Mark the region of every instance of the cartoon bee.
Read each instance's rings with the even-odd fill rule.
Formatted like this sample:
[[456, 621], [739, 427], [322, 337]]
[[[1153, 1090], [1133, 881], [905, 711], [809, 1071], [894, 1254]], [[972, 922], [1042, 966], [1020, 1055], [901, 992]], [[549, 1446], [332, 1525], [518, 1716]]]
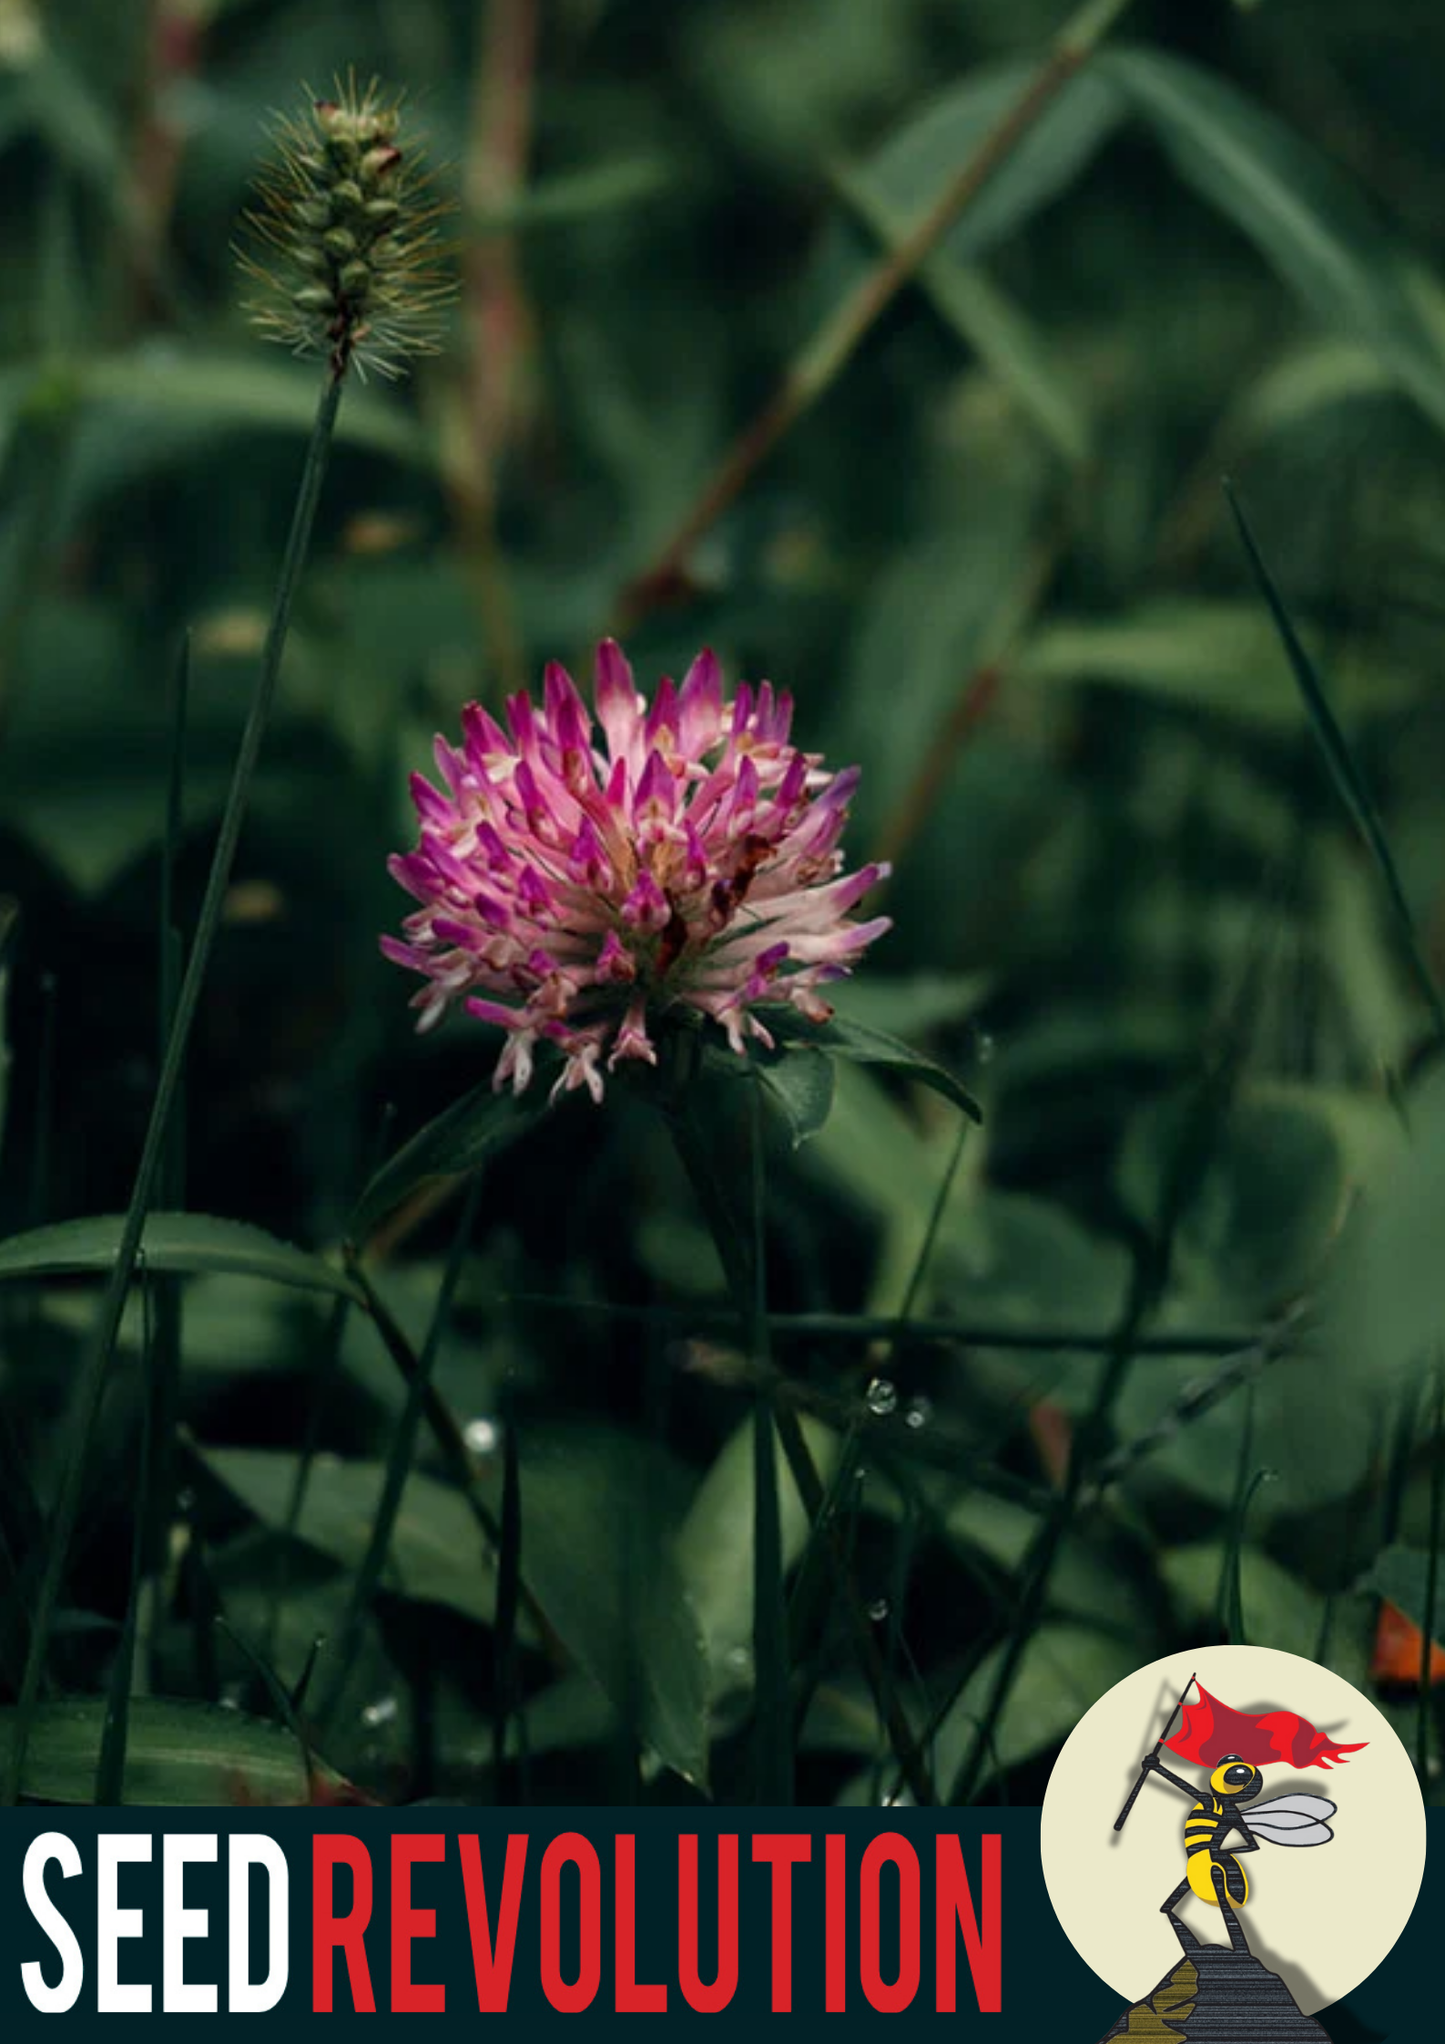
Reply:
[[[1244, 1817], [1239, 1806], [1253, 1802], [1265, 1784], [1262, 1771], [1235, 1754], [1227, 1754], [1211, 1769], [1205, 1793], [1163, 1766], [1154, 1751], [1143, 1759], [1141, 1769], [1156, 1774], [1189, 1797], [1192, 1807], [1183, 1824], [1187, 1874], [1160, 1907], [1173, 1920], [1176, 1907], [1191, 1890], [1207, 1904], [1223, 1908], [1232, 1946], [1248, 1949], [1235, 1914], [1248, 1900], [1249, 1882], [1236, 1854], [1257, 1850], [1260, 1841], [1287, 1846], [1311, 1846], [1330, 1842], [1334, 1835], [1327, 1822], [1338, 1806], [1324, 1797], [1294, 1792], [1257, 1805]], [[1227, 1852], [1224, 1843], [1236, 1832], [1243, 1842]]]

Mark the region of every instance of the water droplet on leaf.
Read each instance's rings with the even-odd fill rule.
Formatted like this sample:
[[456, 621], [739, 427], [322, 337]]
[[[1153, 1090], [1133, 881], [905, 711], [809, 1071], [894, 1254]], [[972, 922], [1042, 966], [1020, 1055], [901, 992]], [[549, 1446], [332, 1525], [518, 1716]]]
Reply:
[[871, 1413], [880, 1417], [889, 1416], [895, 1411], [898, 1403], [897, 1387], [890, 1380], [883, 1378], [874, 1378], [868, 1384], [865, 1394], [865, 1401]]

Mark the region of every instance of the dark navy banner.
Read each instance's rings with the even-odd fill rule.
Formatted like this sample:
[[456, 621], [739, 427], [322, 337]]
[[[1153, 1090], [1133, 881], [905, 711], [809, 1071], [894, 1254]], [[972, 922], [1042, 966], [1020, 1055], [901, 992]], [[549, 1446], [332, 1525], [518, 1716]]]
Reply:
[[[708, 2017], [720, 2035], [773, 2015], [933, 2018], [1006, 2033], [1019, 2044], [1095, 2044], [1121, 2015], [1120, 1997], [1092, 1974], [1057, 1928], [1040, 1869], [1038, 1811], [492, 1811], [421, 1808], [404, 1811], [28, 1811], [0, 1813], [0, 2037], [26, 2036], [58, 2014], [135, 2023], [147, 2014], [437, 2014], [469, 2022], [486, 2013], [549, 2029], [578, 2014], [609, 2025], [649, 2014]], [[1445, 1837], [1436, 1811], [1424, 1884], [1410, 1926], [1378, 1972], [1320, 2019], [1337, 2044], [1437, 2033], [1433, 1947], [1445, 1900]]]

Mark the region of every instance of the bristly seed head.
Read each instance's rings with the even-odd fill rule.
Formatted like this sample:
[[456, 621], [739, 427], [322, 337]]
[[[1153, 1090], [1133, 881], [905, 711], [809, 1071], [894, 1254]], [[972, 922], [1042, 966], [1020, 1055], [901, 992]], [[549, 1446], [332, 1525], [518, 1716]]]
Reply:
[[441, 311], [453, 288], [443, 269], [436, 229], [445, 208], [438, 202], [413, 145], [400, 145], [401, 115], [398, 105], [383, 102], [377, 80], [359, 89], [354, 77], [337, 83], [334, 98], [315, 100], [302, 116], [279, 118], [275, 129], [278, 157], [257, 182], [258, 205], [246, 216], [253, 246], [241, 251], [241, 265], [260, 291], [248, 307], [259, 329], [298, 353], [326, 357], [338, 378], [352, 365], [394, 377], [409, 357], [437, 351]]

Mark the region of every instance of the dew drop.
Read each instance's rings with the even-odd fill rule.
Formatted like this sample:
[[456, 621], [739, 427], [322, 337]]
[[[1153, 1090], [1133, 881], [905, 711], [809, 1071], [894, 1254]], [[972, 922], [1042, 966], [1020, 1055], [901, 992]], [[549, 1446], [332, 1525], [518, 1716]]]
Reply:
[[391, 1723], [398, 1717], [398, 1704], [395, 1696], [387, 1695], [379, 1698], [365, 1705], [360, 1713], [362, 1723], [369, 1729], [376, 1729]]
[[882, 1623], [890, 1616], [890, 1603], [886, 1597], [878, 1597], [867, 1606], [867, 1614], [869, 1619], [875, 1623]]
[[746, 1646], [735, 1645], [727, 1650], [725, 1657], [726, 1666], [731, 1673], [741, 1676], [751, 1675], [753, 1665], [752, 1654]]
[[992, 1061], [996, 1053], [996, 1044], [993, 1035], [987, 1031], [980, 1030], [976, 1033], [974, 1045], [976, 1061], [981, 1065], [987, 1065]]
[[898, 1402], [897, 1388], [889, 1379], [875, 1378], [868, 1383], [865, 1394], [865, 1401], [870, 1412], [879, 1417], [887, 1417], [896, 1410]]
[[501, 1428], [495, 1420], [480, 1415], [468, 1421], [464, 1427], [463, 1436], [465, 1444], [469, 1451], [479, 1456], [485, 1456], [495, 1453], [501, 1442]]
[[916, 1431], [923, 1429], [931, 1420], [933, 1409], [931, 1399], [921, 1394], [910, 1399], [904, 1413], [905, 1425], [910, 1429]]

